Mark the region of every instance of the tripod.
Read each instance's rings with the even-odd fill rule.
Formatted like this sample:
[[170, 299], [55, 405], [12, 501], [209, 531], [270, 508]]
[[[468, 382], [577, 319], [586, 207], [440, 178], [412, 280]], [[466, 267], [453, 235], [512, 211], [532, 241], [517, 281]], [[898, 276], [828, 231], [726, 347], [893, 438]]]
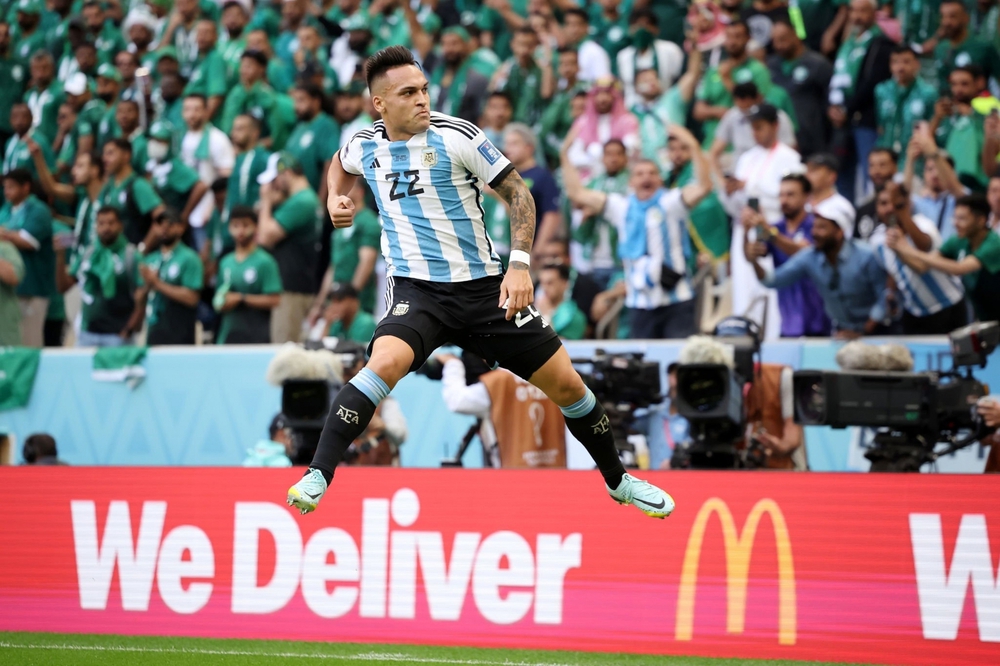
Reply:
[[[453, 458], [444, 458], [441, 462], [441, 467], [463, 467], [462, 459], [467, 451], [473, 440], [477, 437], [482, 426], [482, 418], [477, 418], [474, 424], [467, 430], [462, 439], [458, 450], [456, 454]], [[492, 467], [492, 462], [489, 453], [483, 445], [483, 467]]]

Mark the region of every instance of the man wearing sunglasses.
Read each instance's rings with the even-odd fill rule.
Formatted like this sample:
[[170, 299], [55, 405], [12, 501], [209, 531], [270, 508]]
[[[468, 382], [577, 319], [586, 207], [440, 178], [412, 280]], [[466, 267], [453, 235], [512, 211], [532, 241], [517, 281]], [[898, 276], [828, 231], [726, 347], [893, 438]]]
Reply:
[[833, 323], [834, 336], [839, 339], [853, 339], [874, 333], [886, 318], [886, 303], [887, 274], [879, 263], [874, 252], [866, 243], [847, 237], [853, 221], [839, 211], [826, 211], [831, 219], [815, 213], [812, 231], [812, 246], [801, 250], [771, 273], [761, 267], [757, 258], [751, 260], [754, 270], [764, 286], [772, 288], [788, 287], [804, 279], [811, 279], [822, 299], [825, 311]]

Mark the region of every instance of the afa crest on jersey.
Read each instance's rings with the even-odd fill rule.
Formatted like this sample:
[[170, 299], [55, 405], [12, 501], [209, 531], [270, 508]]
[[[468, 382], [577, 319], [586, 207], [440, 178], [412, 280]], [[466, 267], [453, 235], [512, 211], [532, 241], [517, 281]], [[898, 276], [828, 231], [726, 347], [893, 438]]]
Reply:
[[426, 168], [434, 167], [438, 162], [438, 158], [437, 151], [433, 148], [425, 148], [421, 154], [421, 165]]

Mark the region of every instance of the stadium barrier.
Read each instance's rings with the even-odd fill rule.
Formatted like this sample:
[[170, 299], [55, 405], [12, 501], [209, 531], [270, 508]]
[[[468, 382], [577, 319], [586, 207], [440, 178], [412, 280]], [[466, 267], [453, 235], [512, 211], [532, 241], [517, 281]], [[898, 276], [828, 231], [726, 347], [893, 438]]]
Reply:
[[664, 522], [610, 502], [596, 473], [541, 471], [343, 469], [318, 513], [301, 517], [280, 503], [296, 470], [92, 468], [0, 469], [0, 505], [7, 507], [0, 531], [0, 630], [485, 646], [904, 664], [1000, 664], [1000, 599], [996, 571], [1000, 509], [998, 485], [990, 478], [947, 475], [791, 475], [744, 473], [735, 485], [731, 474], [707, 472], [650, 474], [676, 496], [679, 509]]
[[[274, 346], [177, 348], [151, 348], [145, 360], [147, 378], [134, 390], [123, 383], [98, 382], [93, 380], [91, 350], [44, 351], [29, 404], [25, 408], [0, 412], [0, 431], [13, 433], [21, 443], [32, 432], [47, 431], [57, 439], [61, 458], [74, 465], [239, 465], [255, 442], [266, 435], [268, 424], [280, 405], [280, 391], [264, 382], [265, 369], [278, 348]], [[421, 376], [410, 375], [392, 390], [408, 421], [409, 440], [401, 449], [401, 461], [405, 467], [434, 467], [454, 455], [473, 418], [449, 413], [441, 396], [440, 385]], [[810, 468], [819, 471], [863, 471], [869, 469], [862, 445], [871, 436], [860, 429], [808, 428], [805, 436]], [[763, 345], [764, 361], [785, 364], [795, 368], [836, 369], [834, 357], [839, 346], [828, 341], [782, 341]], [[677, 359], [682, 341], [580, 341], [565, 343], [573, 358], [591, 357], [598, 347], [613, 353], [641, 351], [664, 367]], [[949, 349], [944, 338], [911, 338], [906, 342], [913, 352], [918, 370], [949, 368]], [[939, 460], [938, 469], [949, 472], [982, 472], [984, 453], [978, 445]], [[986, 369], [976, 371], [980, 380], [1000, 388], [1000, 355], [995, 355]], [[464, 461], [469, 468], [482, 466], [480, 447], [472, 446]], [[15, 462], [21, 461], [19, 446], [14, 450]]]

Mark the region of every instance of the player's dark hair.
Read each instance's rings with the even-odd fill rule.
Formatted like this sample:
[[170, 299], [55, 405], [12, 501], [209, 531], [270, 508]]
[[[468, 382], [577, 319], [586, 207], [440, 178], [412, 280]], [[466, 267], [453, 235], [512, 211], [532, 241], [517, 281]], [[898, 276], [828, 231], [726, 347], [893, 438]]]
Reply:
[[97, 216], [99, 217], [102, 215], [114, 215], [119, 222], [122, 222], [122, 211], [118, 207], [114, 206], [107, 205], [101, 207], [97, 212]]
[[954, 206], [963, 206], [967, 208], [977, 217], [988, 217], [991, 211], [989, 203], [985, 196], [981, 194], [970, 194], [958, 198]]
[[4, 174], [4, 180], [12, 180], [20, 185], [31, 184], [32, 182], [32, 174], [27, 168], [14, 168]]
[[258, 218], [256, 213], [252, 207], [243, 205], [237, 205], [232, 208], [229, 215], [229, 220], [238, 219], [250, 219], [256, 226]]
[[811, 183], [805, 175], [801, 173], [792, 173], [784, 176], [781, 180], [781, 182], [795, 182], [800, 185], [804, 193], [808, 195], [812, 192], [812, 187]]
[[732, 95], [734, 99], [741, 99], [745, 100], [750, 99], [756, 100], [759, 95], [759, 90], [753, 81], [740, 83], [734, 86]]
[[897, 153], [893, 150], [887, 147], [877, 147], [870, 150], [869, 156], [879, 153], [887, 155], [894, 164], [898, 164], [899, 157]]
[[916, 59], [918, 55], [909, 44], [901, 43], [894, 46], [891, 51], [891, 55], [912, 54]]
[[563, 12], [564, 20], [570, 16], [575, 16], [581, 19], [584, 23], [589, 24], [589, 17], [586, 11], [582, 9], [578, 8], [572, 8]]
[[645, 20], [655, 27], [658, 27], [658, 20], [656, 14], [651, 9], [643, 8], [633, 10], [629, 16], [628, 24], [632, 25], [640, 21]]
[[123, 137], [116, 138], [110, 139], [104, 144], [105, 146], [110, 144], [125, 152], [132, 153], [132, 146], [129, 140]]
[[543, 266], [543, 270], [556, 270], [562, 280], [569, 280], [570, 274], [570, 269], [567, 264], [551, 263]]
[[405, 47], [396, 45], [385, 48], [377, 52], [366, 60], [365, 71], [366, 81], [370, 89], [374, 80], [392, 69], [410, 65], [417, 65], [411, 51]]

